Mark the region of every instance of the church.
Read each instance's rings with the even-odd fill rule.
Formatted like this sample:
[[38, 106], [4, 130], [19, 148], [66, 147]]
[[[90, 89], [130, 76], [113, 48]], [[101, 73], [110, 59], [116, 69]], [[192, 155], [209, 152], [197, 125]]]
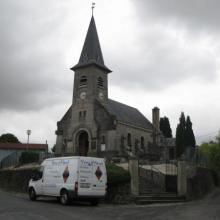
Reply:
[[108, 98], [108, 75], [112, 72], [106, 65], [104, 61], [93, 14], [91, 19], [85, 40], [78, 63], [70, 69], [75, 72], [73, 93], [72, 104], [60, 121], [57, 122], [55, 154], [58, 156], [72, 155], [105, 157], [110, 159], [115, 157], [126, 158], [129, 156], [153, 154], [157, 141], [156, 134], [159, 131], [159, 110], [156, 106], [153, 110], [153, 122], [151, 123], [138, 109]]

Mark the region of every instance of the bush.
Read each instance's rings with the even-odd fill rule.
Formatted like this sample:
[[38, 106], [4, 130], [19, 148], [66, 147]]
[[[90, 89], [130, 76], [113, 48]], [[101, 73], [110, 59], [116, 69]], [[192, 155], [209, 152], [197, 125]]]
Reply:
[[22, 153], [19, 159], [20, 164], [25, 164], [29, 163], [38, 162], [39, 160], [39, 153], [33, 152], [22, 152]]
[[106, 163], [107, 174], [108, 180], [108, 184], [113, 185], [117, 185], [127, 183], [131, 182], [130, 181], [130, 176], [129, 172], [120, 167], [115, 165], [116, 164], [110, 163]]
[[199, 151], [200, 149], [201, 154], [206, 156], [208, 158], [208, 162], [209, 168], [210, 168], [218, 173], [220, 172], [220, 136], [217, 136], [216, 139], [216, 141], [213, 141], [209, 143], [204, 143], [201, 145]]

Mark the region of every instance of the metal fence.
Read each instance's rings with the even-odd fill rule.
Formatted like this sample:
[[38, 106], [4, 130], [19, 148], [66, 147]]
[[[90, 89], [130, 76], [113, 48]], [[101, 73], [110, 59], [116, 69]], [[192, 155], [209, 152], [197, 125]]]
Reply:
[[1, 170], [2, 168], [13, 167], [17, 166], [19, 164], [19, 160], [21, 153], [21, 152], [16, 151], [14, 152], [3, 159], [1, 160], [0, 165]]
[[[0, 169], [12, 167], [16, 167], [16, 166], [20, 165], [19, 160], [21, 155], [23, 151], [16, 151], [12, 153], [3, 159], [1, 160], [0, 165]], [[49, 154], [45, 152], [35, 152], [39, 154], [39, 158], [38, 163], [41, 163], [44, 159], [49, 158], [54, 156], [51, 154]]]

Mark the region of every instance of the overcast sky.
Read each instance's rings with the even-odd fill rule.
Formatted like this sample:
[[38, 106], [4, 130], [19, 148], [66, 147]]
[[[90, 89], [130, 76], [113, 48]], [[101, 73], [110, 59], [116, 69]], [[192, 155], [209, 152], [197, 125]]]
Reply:
[[[161, 111], [161, 116], [169, 117], [174, 136], [181, 111], [190, 116], [193, 124], [194, 132], [198, 142], [210, 139], [217, 135], [220, 125], [220, 12], [220, 0], [119, 0], [97, 0], [94, 14], [105, 63], [113, 71], [109, 76], [109, 97], [126, 104], [136, 107], [151, 121], [151, 109], [157, 105]], [[60, 120], [71, 104], [74, 74], [70, 68], [78, 62], [91, 16], [91, 0], [1, 0], [0, 5], [0, 109], [0, 133], [14, 133], [22, 143], [27, 141], [26, 129], [31, 129], [30, 142], [41, 143], [48, 141], [51, 148], [57, 139], [54, 133], [56, 129], [56, 122]]]

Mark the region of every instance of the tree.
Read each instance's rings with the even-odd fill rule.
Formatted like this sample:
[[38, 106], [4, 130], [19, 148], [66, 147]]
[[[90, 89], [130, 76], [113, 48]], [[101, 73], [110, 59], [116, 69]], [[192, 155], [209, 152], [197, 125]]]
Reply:
[[189, 116], [188, 115], [186, 121], [185, 118], [184, 112], [181, 112], [181, 115], [179, 120], [179, 124], [177, 125], [176, 134], [176, 145], [177, 157], [180, 157], [185, 151], [187, 146], [188, 147], [192, 147], [194, 148], [196, 144], [196, 142], [194, 134], [192, 127], [192, 123]]
[[160, 118], [160, 130], [166, 138], [172, 138], [172, 131], [170, 125], [169, 119], [165, 116], [166, 117]]
[[181, 115], [179, 120], [179, 124], [177, 125], [176, 134], [176, 151], [177, 157], [179, 157], [184, 153], [185, 147], [185, 136], [186, 124], [184, 112], [181, 112]]
[[3, 143], [20, 143], [20, 142], [16, 136], [10, 133], [5, 133], [7, 134], [2, 134], [0, 137], [0, 142]]
[[188, 115], [186, 121], [185, 136], [185, 144], [186, 146], [195, 147], [196, 143], [196, 142], [193, 130], [192, 128], [192, 124], [189, 116]]
[[218, 172], [220, 172], [220, 133], [216, 138], [216, 140], [208, 143], [203, 143], [199, 148], [200, 153], [208, 158], [208, 164], [210, 168]]

